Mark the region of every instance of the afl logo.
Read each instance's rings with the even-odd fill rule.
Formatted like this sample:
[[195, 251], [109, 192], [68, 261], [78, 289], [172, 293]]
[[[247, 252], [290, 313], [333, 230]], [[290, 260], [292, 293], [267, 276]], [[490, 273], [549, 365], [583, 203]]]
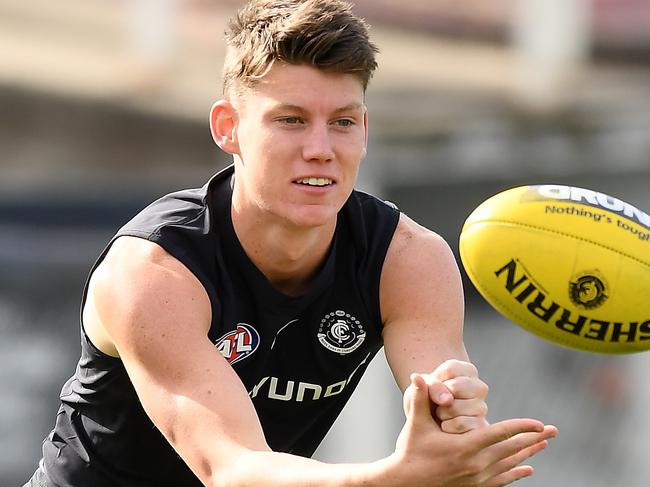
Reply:
[[317, 336], [320, 343], [329, 350], [341, 354], [347, 354], [353, 352], [362, 344], [366, 337], [366, 333], [363, 327], [355, 317], [341, 310], [337, 310], [326, 315], [320, 322]]
[[591, 309], [599, 307], [605, 302], [608, 297], [605, 293], [606, 288], [602, 279], [590, 274], [577, 275], [575, 280], [571, 281], [569, 287], [569, 295], [573, 303], [578, 306], [585, 309]]
[[239, 323], [234, 330], [227, 333], [215, 343], [216, 347], [231, 365], [240, 361], [251, 355], [257, 350], [260, 341], [258, 332], [251, 326], [245, 323]]

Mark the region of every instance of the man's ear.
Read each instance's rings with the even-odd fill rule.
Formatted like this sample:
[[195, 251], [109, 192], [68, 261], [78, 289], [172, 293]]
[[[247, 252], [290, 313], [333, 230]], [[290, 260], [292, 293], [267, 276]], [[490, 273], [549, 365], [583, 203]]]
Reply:
[[229, 154], [235, 154], [239, 152], [237, 133], [237, 114], [233, 105], [228, 100], [219, 100], [211, 107], [210, 114], [210, 128], [213, 139], [218, 146], [225, 152]]
[[364, 107], [363, 121], [364, 127], [364, 144], [361, 157], [362, 161], [367, 156], [368, 138], [369, 134], [368, 129], [368, 111], [366, 107]]

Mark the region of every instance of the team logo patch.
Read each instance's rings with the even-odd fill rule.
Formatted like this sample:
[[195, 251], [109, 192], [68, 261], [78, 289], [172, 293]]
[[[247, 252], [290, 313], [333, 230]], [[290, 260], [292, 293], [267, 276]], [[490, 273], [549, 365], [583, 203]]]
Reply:
[[583, 274], [576, 277], [569, 285], [569, 295], [573, 303], [584, 309], [592, 309], [600, 306], [607, 300], [606, 288], [605, 283], [598, 277], [588, 274]]
[[317, 336], [320, 343], [329, 350], [342, 354], [347, 354], [352, 352], [358, 348], [363, 342], [366, 336], [366, 332], [360, 322], [353, 316], [341, 310], [337, 310], [326, 315], [320, 322]]
[[216, 347], [231, 365], [240, 361], [253, 354], [258, 348], [260, 341], [258, 332], [251, 326], [245, 323], [239, 323], [234, 330], [227, 333], [215, 343]]

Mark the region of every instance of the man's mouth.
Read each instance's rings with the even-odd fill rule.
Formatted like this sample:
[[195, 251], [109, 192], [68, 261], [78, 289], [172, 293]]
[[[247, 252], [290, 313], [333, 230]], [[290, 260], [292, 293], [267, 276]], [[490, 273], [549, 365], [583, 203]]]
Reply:
[[328, 178], [323, 178], [310, 177], [306, 178], [302, 178], [295, 181], [296, 183], [301, 184], [312, 186], [317, 186], [321, 187], [333, 184], [333, 180]]

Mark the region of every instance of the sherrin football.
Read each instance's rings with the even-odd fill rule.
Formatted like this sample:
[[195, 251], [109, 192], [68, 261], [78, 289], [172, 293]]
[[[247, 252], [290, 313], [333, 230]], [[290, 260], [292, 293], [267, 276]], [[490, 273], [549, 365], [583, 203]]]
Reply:
[[466, 220], [460, 236], [460, 254], [463, 265], [470, 279], [484, 298], [507, 318], [536, 335], [557, 344], [586, 351], [606, 353], [628, 353], [650, 349], [650, 216], [639, 209], [619, 199], [596, 191], [560, 185], [519, 186], [505, 191], [488, 199], [477, 207]]

